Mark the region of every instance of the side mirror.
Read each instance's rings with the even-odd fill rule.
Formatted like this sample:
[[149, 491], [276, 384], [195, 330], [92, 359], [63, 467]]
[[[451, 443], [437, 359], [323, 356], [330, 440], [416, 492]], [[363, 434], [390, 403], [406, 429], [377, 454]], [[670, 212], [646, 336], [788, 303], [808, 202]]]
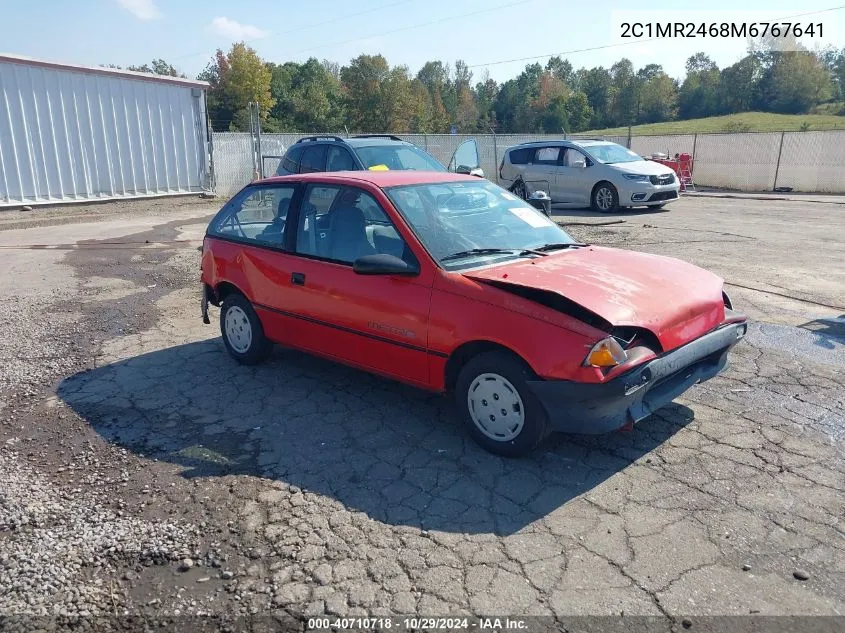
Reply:
[[455, 170], [455, 173], [467, 175], [471, 174], [472, 170], [469, 166], [465, 165], [458, 165]]
[[419, 274], [419, 270], [418, 266], [412, 265], [393, 255], [385, 254], [365, 255], [353, 261], [353, 270], [356, 274], [367, 275], [394, 275], [413, 276]]
[[469, 175], [481, 178], [484, 178], [484, 172], [482, 168], [478, 167], [473, 169], [469, 170]]

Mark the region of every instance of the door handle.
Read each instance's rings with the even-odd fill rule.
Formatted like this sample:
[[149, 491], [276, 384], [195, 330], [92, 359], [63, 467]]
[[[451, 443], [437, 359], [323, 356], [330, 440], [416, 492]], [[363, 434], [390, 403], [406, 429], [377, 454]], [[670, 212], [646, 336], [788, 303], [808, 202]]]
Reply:
[[291, 276], [291, 284], [296, 285], [305, 286], [305, 274], [297, 272], [293, 272]]

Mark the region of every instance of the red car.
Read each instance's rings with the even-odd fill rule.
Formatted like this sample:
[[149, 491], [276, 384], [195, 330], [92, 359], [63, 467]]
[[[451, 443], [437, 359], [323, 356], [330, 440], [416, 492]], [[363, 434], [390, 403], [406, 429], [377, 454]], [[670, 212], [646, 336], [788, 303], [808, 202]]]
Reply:
[[726, 366], [728, 351], [746, 334], [746, 318], [733, 310], [720, 278], [688, 263], [665, 257], [578, 243], [545, 215], [491, 182], [467, 175], [408, 171], [358, 172], [312, 173], [272, 178], [249, 184], [223, 207], [207, 228], [202, 254], [203, 320], [208, 323], [208, 303], [220, 307], [220, 325], [226, 349], [240, 363], [253, 364], [266, 358], [273, 343], [290, 346], [432, 391], [454, 391], [461, 416], [476, 442], [495, 453], [513, 457], [531, 451], [552, 431], [599, 434], [634, 424], [699, 382], [712, 378]]

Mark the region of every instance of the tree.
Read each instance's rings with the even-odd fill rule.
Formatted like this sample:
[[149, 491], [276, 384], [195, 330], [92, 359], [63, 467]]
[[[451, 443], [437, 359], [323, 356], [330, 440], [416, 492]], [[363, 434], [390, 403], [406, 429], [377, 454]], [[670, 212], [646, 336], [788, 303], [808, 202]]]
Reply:
[[418, 79], [412, 79], [410, 86], [410, 106], [409, 131], [413, 133], [428, 133], [433, 132], [432, 125], [432, 101], [431, 96], [423, 83]]
[[162, 59], [154, 59], [150, 65], [144, 64], [140, 66], [129, 66], [127, 70], [160, 75], [164, 76], [181, 77], [185, 78], [185, 75], [178, 72], [176, 68]]
[[489, 76], [489, 71], [485, 71], [481, 82], [477, 83], [475, 89], [475, 98], [479, 114], [478, 130], [484, 132], [497, 129], [497, 121], [494, 107], [499, 88], [496, 82]]
[[777, 51], [772, 54], [772, 64], [764, 71], [757, 97], [757, 101], [762, 109], [775, 112], [794, 114], [807, 112], [812, 106], [827, 100], [832, 96], [831, 77], [815, 54], [804, 51]]
[[248, 130], [250, 120], [248, 106], [249, 102], [258, 102], [261, 119], [266, 120], [275, 103], [271, 93], [271, 71], [252, 49], [241, 42], [234, 44], [227, 55], [218, 49], [214, 61], [200, 74], [198, 78], [209, 82], [208, 99], [208, 112], [215, 130], [231, 129], [244, 131]]
[[717, 70], [717, 66], [708, 55], [702, 52], [698, 52], [687, 59], [686, 66], [686, 70], [688, 74], [693, 73], [704, 72], [713, 70]]
[[234, 114], [234, 106], [224, 87], [224, 82], [229, 70], [229, 62], [223, 51], [218, 49], [215, 56], [215, 61], [207, 65], [206, 69], [199, 74], [197, 78], [210, 84], [207, 94], [207, 111], [213, 130], [217, 131], [228, 130], [232, 122]]
[[358, 131], [379, 132], [406, 131], [412, 117], [408, 110], [411, 93], [407, 67], [401, 66], [390, 68], [387, 61], [383, 56], [360, 55], [347, 66], [341, 69], [341, 79], [346, 93], [352, 127]]
[[721, 74], [716, 64], [705, 53], [698, 53], [688, 58], [686, 63], [687, 75], [682, 85], [678, 96], [679, 114], [681, 119], [701, 118], [717, 114], [720, 110], [720, 94]]
[[572, 93], [568, 98], [565, 105], [566, 113], [569, 124], [568, 132], [580, 132], [589, 129], [594, 113], [585, 94], [580, 90]]
[[610, 98], [609, 118], [612, 125], [630, 125], [636, 122], [639, 103], [638, 86], [631, 61], [624, 58], [612, 66], [610, 70], [611, 81], [609, 94]]
[[572, 65], [568, 60], [564, 60], [558, 56], [553, 56], [548, 61], [544, 69], [549, 72], [556, 78], [561, 80], [569, 89], [576, 89], [577, 79], [576, 74], [573, 69]]
[[661, 70], [651, 76], [644, 84], [640, 92], [639, 122], [650, 123], [673, 120], [677, 115], [678, 90], [676, 82]]
[[722, 70], [720, 74], [719, 87], [719, 113], [731, 113], [747, 111], [751, 109], [762, 71], [760, 62], [756, 57], [749, 55], [738, 62]]
[[608, 122], [608, 114], [610, 98], [611, 77], [609, 71], [602, 67], [596, 67], [588, 70], [583, 68], [579, 70], [577, 84], [585, 95], [589, 105], [593, 112], [593, 116], [590, 126], [596, 128], [604, 127]]
[[820, 60], [828, 71], [831, 77], [832, 91], [832, 99], [839, 100], [845, 99], [845, 48], [838, 50], [830, 46], [823, 50], [820, 56]]
[[567, 131], [569, 127], [566, 105], [569, 91], [563, 80], [555, 76], [552, 72], [547, 70], [542, 72], [538, 79], [538, 89], [537, 96], [532, 103], [533, 114], [532, 119], [536, 121], [535, 126], [539, 126], [539, 131], [549, 133], [557, 133]]
[[271, 112], [270, 126], [279, 130], [311, 131], [316, 132], [336, 131], [343, 128], [344, 105], [341, 84], [325, 62], [318, 62], [316, 58], [311, 58], [301, 65], [291, 61], [283, 65], [267, 64], [271, 74], [271, 94], [276, 102]]
[[224, 89], [231, 99], [236, 112], [246, 110], [249, 102], [258, 102], [260, 115], [262, 121], [267, 118], [275, 102], [271, 93], [271, 72], [254, 50], [242, 42], [233, 45], [228, 55], [229, 70], [223, 82]]

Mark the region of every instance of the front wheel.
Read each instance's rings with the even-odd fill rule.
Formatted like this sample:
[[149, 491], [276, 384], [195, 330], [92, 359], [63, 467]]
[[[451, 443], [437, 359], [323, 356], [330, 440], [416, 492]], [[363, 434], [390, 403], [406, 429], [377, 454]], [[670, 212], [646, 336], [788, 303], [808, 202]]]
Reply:
[[591, 201], [593, 209], [604, 213], [611, 212], [617, 209], [618, 205], [618, 194], [614, 186], [607, 182], [601, 182], [594, 188]]
[[240, 363], [247, 365], [258, 364], [267, 358], [272, 350], [272, 344], [264, 334], [262, 325], [254, 309], [250, 303], [243, 295], [231, 293], [223, 301], [220, 313], [220, 324], [223, 340], [227, 350], [232, 357]]
[[526, 186], [524, 181], [520, 180], [513, 186], [512, 193], [524, 201], [528, 199], [528, 194]]
[[456, 383], [456, 400], [463, 421], [473, 439], [487, 451], [506, 457], [518, 457], [528, 454], [542, 442], [549, 432], [548, 418], [544, 408], [528, 387], [527, 381], [536, 378], [528, 367], [518, 359], [503, 352], [488, 352], [472, 358], [462, 369]]

